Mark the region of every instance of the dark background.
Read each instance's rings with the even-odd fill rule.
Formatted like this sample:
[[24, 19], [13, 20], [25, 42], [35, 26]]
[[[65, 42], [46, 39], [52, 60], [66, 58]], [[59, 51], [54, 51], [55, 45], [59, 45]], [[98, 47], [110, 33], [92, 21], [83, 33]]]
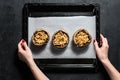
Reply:
[[[110, 47], [109, 52], [109, 58], [112, 64], [120, 71], [120, 30], [120, 24], [119, 26], [120, 20], [120, 8], [119, 10], [120, 5], [120, 1], [118, 0], [0, 0], [0, 80], [34, 80], [34, 79], [28, 67], [23, 63], [18, 60], [17, 53], [17, 45], [20, 40], [21, 40], [22, 36], [22, 9], [25, 3], [81, 3], [87, 3], [89, 4], [96, 3], [100, 4], [100, 10], [101, 8], [100, 17], [101, 33], [108, 39]], [[98, 69], [100, 70], [96, 73], [88, 72], [84, 72], [84, 73], [79, 71], [77, 72], [51, 72], [45, 72], [45, 73], [50, 79], [51, 80], [109, 80], [109, 78], [106, 72], [103, 68], [103, 66], [102, 66]]]

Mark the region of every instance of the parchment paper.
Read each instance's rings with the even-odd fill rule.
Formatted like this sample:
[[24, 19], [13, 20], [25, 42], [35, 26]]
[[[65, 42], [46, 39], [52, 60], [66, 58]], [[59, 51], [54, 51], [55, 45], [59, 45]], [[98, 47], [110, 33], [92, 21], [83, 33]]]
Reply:
[[[36, 59], [46, 59], [51, 58], [49, 59], [58, 58], [62, 58], [60, 59], [65, 58], [96, 58], [93, 42], [94, 39], [96, 39], [96, 16], [71, 16], [69, 17], [28, 17], [28, 45], [31, 49], [33, 54], [33, 57]], [[74, 34], [76, 30], [78, 30], [79, 29], [85, 29], [90, 33], [92, 37], [92, 41], [88, 47], [84, 48], [80, 49], [82, 48], [78, 48], [74, 46], [73, 47], [72, 40], [73, 34]], [[70, 40], [70, 41], [68, 45], [65, 49], [57, 49], [52, 46], [51, 41], [52, 43], [51, 39], [52, 41], [52, 35], [57, 31], [61, 29], [64, 30], [68, 33]], [[33, 34], [37, 29], [42, 29], [46, 30], [49, 34], [50, 35], [50, 39], [46, 46], [45, 46], [41, 48], [39, 46], [39, 48], [34, 46], [31, 42], [31, 38]]]

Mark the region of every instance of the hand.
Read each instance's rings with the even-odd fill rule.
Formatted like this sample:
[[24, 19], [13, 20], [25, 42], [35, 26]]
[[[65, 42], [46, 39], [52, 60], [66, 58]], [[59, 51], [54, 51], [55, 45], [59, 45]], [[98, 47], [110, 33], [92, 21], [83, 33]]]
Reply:
[[27, 45], [25, 41], [25, 40], [22, 39], [18, 44], [18, 53], [19, 59], [23, 61], [28, 65], [32, 72], [36, 80], [50, 80], [46, 77], [48, 76], [45, 76], [45, 75], [37, 66], [33, 59], [31, 50], [30, 49]]
[[33, 61], [32, 53], [30, 49], [27, 45], [26, 41], [22, 39], [18, 44], [18, 53], [19, 59], [23, 61], [28, 64], [29, 63], [32, 61]]
[[100, 61], [103, 62], [107, 60], [108, 60], [108, 51], [109, 47], [108, 42], [106, 38], [104, 38], [104, 36], [102, 34], [100, 35], [101, 39], [102, 46], [100, 47], [99, 48], [98, 43], [95, 39], [94, 42], [94, 44], [96, 52], [97, 55]]

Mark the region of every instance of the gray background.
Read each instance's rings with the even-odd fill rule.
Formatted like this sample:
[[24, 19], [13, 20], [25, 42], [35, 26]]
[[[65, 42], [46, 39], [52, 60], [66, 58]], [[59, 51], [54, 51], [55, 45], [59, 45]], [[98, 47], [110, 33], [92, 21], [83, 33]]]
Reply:
[[[20, 40], [22, 37], [22, 9], [24, 4], [27, 3], [81, 3], [79, 4], [86, 3], [99, 3], [101, 6], [101, 10], [100, 14], [101, 20], [100, 18], [101, 24], [101, 33], [105, 35], [104, 36], [108, 38], [109, 43], [110, 47], [109, 52], [109, 58], [112, 64], [120, 71], [120, 32], [120, 9], [119, 11], [120, 5], [120, 0], [0, 0], [0, 80], [34, 80], [32, 75], [27, 66], [23, 63], [18, 60], [17, 53], [17, 45]], [[85, 72], [68, 72], [45, 72], [48, 77], [52, 80], [109, 80], [109, 78], [106, 73], [102, 65], [99, 69], [99, 70], [97, 73]]]

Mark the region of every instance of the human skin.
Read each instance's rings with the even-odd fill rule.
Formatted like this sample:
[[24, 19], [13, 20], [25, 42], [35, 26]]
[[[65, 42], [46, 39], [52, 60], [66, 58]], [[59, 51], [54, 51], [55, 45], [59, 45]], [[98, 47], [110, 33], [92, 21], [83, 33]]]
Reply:
[[120, 80], [120, 74], [111, 63], [109, 59], [108, 58], [108, 53], [109, 47], [108, 43], [107, 38], [105, 38], [102, 34], [100, 35], [101, 39], [102, 46], [100, 47], [99, 48], [98, 43], [95, 39], [94, 42], [94, 44], [97, 56], [103, 65], [111, 79], [112, 80]]
[[25, 40], [22, 39], [18, 44], [18, 53], [19, 59], [26, 63], [30, 69], [34, 76], [36, 80], [50, 80], [46, 77], [48, 76], [44, 76], [46, 75], [40, 70], [36, 64], [33, 59], [31, 50], [30, 49], [27, 45]]
[[[107, 38], [106, 38], [102, 35], [100, 35], [101, 39], [102, 46], [100, 47], [99, 48], [98, 43], [95, 39], [94, 42], [94, 44], [97, 56], [103, 65], [109, 75], [111, 79], [112, 80], [120, 80], [120, 74], [111, 63], [109, 59], [108, 58], [108, 53], [109, 47], [108, 43]], [[49, 80], [45, 74], [43, 73], [42, 72], [37, 66], [34, 61], [32, 55], [32, 53], [30, 49], [27, 45], [25, 41], [26, 40], [21, 40], [18, 45], [18, 53], [19, 59], [26, 63], [29, 67], [34, 76], [36, 80]]]

